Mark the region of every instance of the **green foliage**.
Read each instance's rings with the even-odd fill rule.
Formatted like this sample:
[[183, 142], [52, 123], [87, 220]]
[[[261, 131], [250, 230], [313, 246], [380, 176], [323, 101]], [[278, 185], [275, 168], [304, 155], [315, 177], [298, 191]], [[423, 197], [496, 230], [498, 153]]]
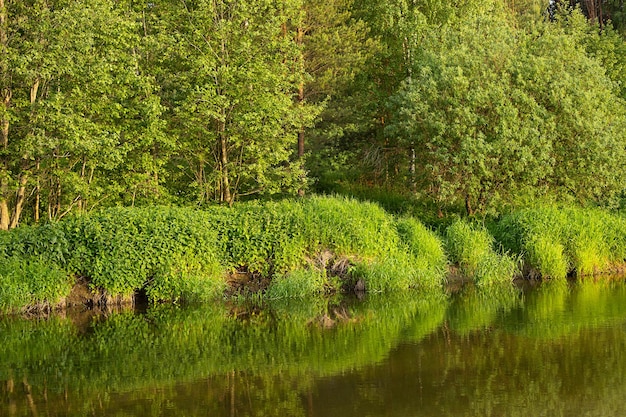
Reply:
[[458, 265], [462, 274], [473, 279], [479, 285], [490, 285], [511, 282], [518, 270], [515, 259], [507, 254], [499, 254], [493, 250], [494, 239], [485, 228], [474, 226], [464, 221], [459, 220], [446, 229], [446, 247], [451, 261]]
[[0, 158], [0, 201], [7, 202], [7, 210], [0, 211], [0, 220], [5, 222], [11, 213], [12, 219], [11, 229], [16, 226], [25, 209], [35, 221], [45, 211], [50, 219], [59, 219], [73, 209], [89, 209], [105, 198], [116, 201], [144, 195], [147, 189], [158, 190], [163, 159], [153, 149], [167, 150], [171, 145], [161, 132], [164, 126], [159, 100], [153, 93], [156, 88], [151, 77], [140, 72], [137, 51], [139, 26], [138, 15], [127, 10], [120, 4], [106, 0], [94, 0], [87, 4], [59, 1], [43, 2], [30, 0], [22, 2], [8, 2], [2, 11], [7, 27], [3, 29], [2, 61], [8, 64], [2, 71], [3, 103], [0, 113], [3, 122], [2, 154]]
[[[380, 256], [391, 251], [397, 247], [399, 239], [394, 226], [395, 219], [374, 203], [362, 203], [352, 199], [338, 197], [336, 198], [314, 197], [303, 204], [303, 228], [306, 232], [306, 239], [313, 245], [320, 245], [319, 249], [328, 249], [340, 255], [356, 255], [367, 259], [374, 256]], [[317, 249], [313, 246], [309, 249]]]
[[626, 220], [619, 214], [600, 209], [546, 206], [532, 209], [520, 210], [502, 217], [494, 231], [497, 239], [509, 250], [523, 254], [525, 262], [538, 273], [546, 277], [563, 278], [569, 273], [575, 271], [579, 276], [609, 271], [614, 264], [622, 264], [625, 259], [624, 243], [626, 238]]
[[89, 277], [94, 287], [104, 289], [112, 295], [130, 296], [137, 290], [145, 288], [152, 300], [171, 299], [204, 299], [221, 293], [225, 285], [224, 274], [220, 264], [216, 246], [217, 236], [215, 230], [209, 227], [208, 217], [201, 212], [192, 210], [159, 208], [147, 209], [120, 209], [111, 209], [89, 216], [80, 217], [59, 223], [58, 227], [65, 231], [74, 246], [67, 266], [74, 272]]
[[67, 272], [54, 265], [33, 257], [0, 257], [0, 313], [15, 312], [20, 310], [27, 306], [38, 308], [53, 307], [63, 300], [70, 292], [72, 284]]
[[38, 228], [23, 227], [7, 232], [0, 232], [0, 312], [9, 312], [18, 311], [27, 306], [38, 308], [53, 307], [64, 299], [70, 292], [72, 285], [71, 279], [63, 266], [69, 257], [71, 247], [62, 230], [54, 225], [45, 225]]
[[[416, 57], [411, 72], [397, 92], [388, 101], [391, 120], [385, 127], [386, 139], [407, 150], [396, 166], [406, 173], [413, 187], [426, 192], [430, 199], [441, 206], [465, 203], [470, 215], [474, 209], [497, 211], [503, 206], [514, 204], [517, 196], [524, 194], [537, 197], [549, 195], [586, 202], [614, 203], [622, 188], [623, 167], [626, 155], [621, 144], [626, 132], [624, 105], [614, 81], [622, 76], [616, 37], [593, 35], [583, 18], [578, 25], [574, 14], [566, 27], [539, 21], [528, 27], [519, 27], [499, 2], [487, 2], [483, 8], [428, 33], [411, 54]], [[585, 50], [585, 45], [597, 51], [598, 60]], [[603, 61], [611, 73], [607, 77]]]
[[184, 200], [202, 203], [218, 200], [231, 204], [238, 196], [283, 194], [293, 194], [305, 185], [305, 174], [299, 161], [293, 161], [291, 149], [296, 142], [298, 130], [310, 124], [319, 112], [318, 107], [304, 103], [294, 105], [294, 95], [305, 76], [298, 62], [301, 52], [292, 35], [285, 32], [291, 23], [298, 23], [301, 2], [258, 0], [235, 2], [227, 0], [203, 1], [191, 4], [171, 3], [164, 8], [154, 7], [145, 11], [151, 16], [154, 41], [160, 44], [164, 58], [153, 62], [150, 69], [158, 71], [164, 100], [171, 115], [168, 122], [177, 145], [168, 165], [173, 177], [169, 185], [173, 192], [183, 196]]
[[343, 285], [348, 287], [361, 278], [369, 291], [404, 290], [411, 288], [440, 289], [445, 275], [445, 261], [440, 240], [416, 220], [407, 218], [398, 221], [377, 205], [344, 198], [313, 197], [304, 200], [238, 204], [233, 207], [215, 206], [203, 210], [159, 207], [147, 208], [113, 208], [38, 227], [24, 227], [0, 235], [0, 255], [13, 256], [17, 259], [38, 259], [43, 266], [65, 270], [88, 279], [92, 288], [103, 290], [109, 295], [127, 297], [143, 289], [151, 300], [208, 300], [224, 293], [227, 275], [236, 271], [254, 273], [272, 281], [267, 294], [269, 298], [302, 297], [316, 293], [337, 291]]
[[527, 254], [528, 262], [536, 268], [545, 277], [549, 277], [557, 279], [564, 279], [571, 268], [564, 253], [564, 249], [562, 245], [544, 236], [536, 236], [529, 240], [525, 245], [525, 251]]

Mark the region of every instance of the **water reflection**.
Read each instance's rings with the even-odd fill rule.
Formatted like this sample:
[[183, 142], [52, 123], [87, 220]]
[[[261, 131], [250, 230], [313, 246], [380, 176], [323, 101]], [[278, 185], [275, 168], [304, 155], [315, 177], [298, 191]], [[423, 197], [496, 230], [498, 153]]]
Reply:
[[626, 285], [616, 281], [571, 283], [555, 282], [523, 294], [510, 288], [484, 290], [470, 287], [457, 296], [410, 294], [391, 296], [368, 296], [365, 301], [329, 299], [275, 303], [266, 306], [222, 304], [193, 309], [158, 306], [143, 313], [129, 311], [91, 319], [86, 325], [78, 326], [69, 318], [57, 317], [38, 321], [9, 318], [0, 319], [0, 415], [19, 416], [35, 415], [180, 416], [483, 416], [576, 415], [612, 416], [621, 414], [626, 370]]

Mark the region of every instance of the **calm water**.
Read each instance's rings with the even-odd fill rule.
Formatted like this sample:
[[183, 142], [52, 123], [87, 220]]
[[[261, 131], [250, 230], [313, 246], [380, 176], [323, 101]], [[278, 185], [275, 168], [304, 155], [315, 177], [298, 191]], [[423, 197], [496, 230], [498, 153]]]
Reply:
[[626, 284], [615, 282], [605, 283], [550, 284], [522, 293], [508, 289], [493, 289], [485, 293], [472, 288], [451, 297], [409, 295], [397, 296], [369, 296], [364, 301], [335, 299], [273, 304], [262, 308], [237, 305], [184, 308], [160, 305], [145, 312], [122, 311], [98, 317], [87, 313], [34, 320], [0, 318], [0, 415], [6, 416], [373, 416], [623, 416], [626, 397]]

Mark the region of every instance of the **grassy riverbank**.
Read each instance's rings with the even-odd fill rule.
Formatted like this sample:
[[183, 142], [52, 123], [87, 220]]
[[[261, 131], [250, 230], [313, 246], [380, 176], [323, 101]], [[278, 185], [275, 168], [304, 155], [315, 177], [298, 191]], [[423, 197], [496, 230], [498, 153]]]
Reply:
[[[145, 292], [150, 300], [207, 300], [238, 288], [244, 292], [261, 288], [267, 298], [294, 297], [359, 288], [372, 292], [396, 290], [440, 288], [445, 278], [446, 261], [442, 240], [413, 218], [397, 219], [376, 205], [343, 198], [315, 197], [298, 201], [241, 204], [233, 208], [215, 207], [204, 210], [177, 208], [116, 208], [39, 227], [24, 227], [2, 235], [0, 254], [6, 267], [1, 276], [0, 310], [16, 310], [27, 304], [57, 304], [68, 297], [75, 277], [85, 277], [92, 289], [100, 294], [103, 301], [130, 299], [138, 291]], [[32, 272], [38, 268], [47, 278]]]
[[612, 272], [622, 271], [626, 262], [626, 218], [620, 214], [599, 209], [586, 209], [574, 207], [559, 208], [553, 206], [521, 210], [502, 217], [493, 227], [494, 236], [509, 252], [522, 254], [526, 274], [546, 278], [562, 279], [569, 275], [581, 276]]
[[[83, 302], [102, 303], [129, 301], [138, 293], [145, 294], [150, 301], [204, 301], [224, 296], [256, 294], [268, 299], [306, 297], [316, 294], [364, 290], [370, 292], [417, 290], [440, 291], [448, 276], [472, 280], [479, 286], [508, 283], [520, 275], [560, 279], [572, 274], [585, 275], [612, 271], [623, 266], [626, 259], [626, 220], [621, 215], [597, 209], [563, 208], [551, 207], [518, 211], [484, 225], [464, 220], [453, 221], [435, 233], [414, 218], [393, 216], [376, 204], [335, 197], [313, 197], [295, 201], [239, 204], [232, 208], [217, 206], [202, 210], [183, 208], [115, 208], [36, 227], [24, 227], [0, 234], [0, 311], [6, 312]], [[82, 283], [82, 294], [77, 289], [77, 282]]]

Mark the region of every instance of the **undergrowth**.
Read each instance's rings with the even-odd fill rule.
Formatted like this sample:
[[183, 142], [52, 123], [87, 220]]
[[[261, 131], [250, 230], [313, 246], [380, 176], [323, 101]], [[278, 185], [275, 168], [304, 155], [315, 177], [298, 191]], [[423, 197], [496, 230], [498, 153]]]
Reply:
[[316, 196], [299, 200], [241, 203], [233, 207], [215, 206], [203, 209], [155, 207], [145, 208], [112, 208], [50, 224], [23, 227], [0, 234], [0, 311], [15, 311], [28, 306], [52, 306], [68, 296], [75, 277], [86, 278], [94, 291], [118, 299], [130, 298], [138, 291], [144, 291], [151, 301], [205, 301], [224, 295], [233, 276], [257, 277], [257, 296], [273, 299], [299, 297], [364, 288], [368, 292], [401, 291], [413, 288], [430, 291], [442, 289], [450, 263], [481, 287], [510, 282], [518, 271], [517, 256], [524, 261], [525, 272], [560, 279], [573, 272], [583, 276], [609, 270], [626, 262], [626, 219], [620, 215], [597, 209], [547, 207], [523, 210], [502, 217], [492, 228], [491, 235], [483, 225], [458, 220], [445, 229], [443, 240], [414, 217], [395, 217], [376, 204], [347, 198]]
[[[150, 300], [182, 300], [203, 301], [222, 295], [226, 287], [229, 274], [247, 272], [266, 277], [270, 283], [265, 295], [272, 298], [299, 297], [351, 288], [360, 280], [369, 292], [418, 288], [424, 289], [441, 288], [445, 275], [445, 257], [440, 239], [414, 219], [397, 220], [376, 204], [336, 197], [311, 197], [304, 200], [238, 204], [233, 207], [215, 206], [200, 210], [184, 208], [113, 208], [38, 227], [24, 227], [0, 235], [0, 255], [20, 260], [37, 259], [41, 268], [87, 278], [92, 288], [114, 297], [130, 298], [137, 291], [144, 290]], [[16, 295], [11, 303], [17, 307], [29, 297]], [[325, 256], [324, 263], [312, 261]], [[50, 302], [59, 298], [49, 296]], [[67, 295], [69, 287], [62, 293]]]

